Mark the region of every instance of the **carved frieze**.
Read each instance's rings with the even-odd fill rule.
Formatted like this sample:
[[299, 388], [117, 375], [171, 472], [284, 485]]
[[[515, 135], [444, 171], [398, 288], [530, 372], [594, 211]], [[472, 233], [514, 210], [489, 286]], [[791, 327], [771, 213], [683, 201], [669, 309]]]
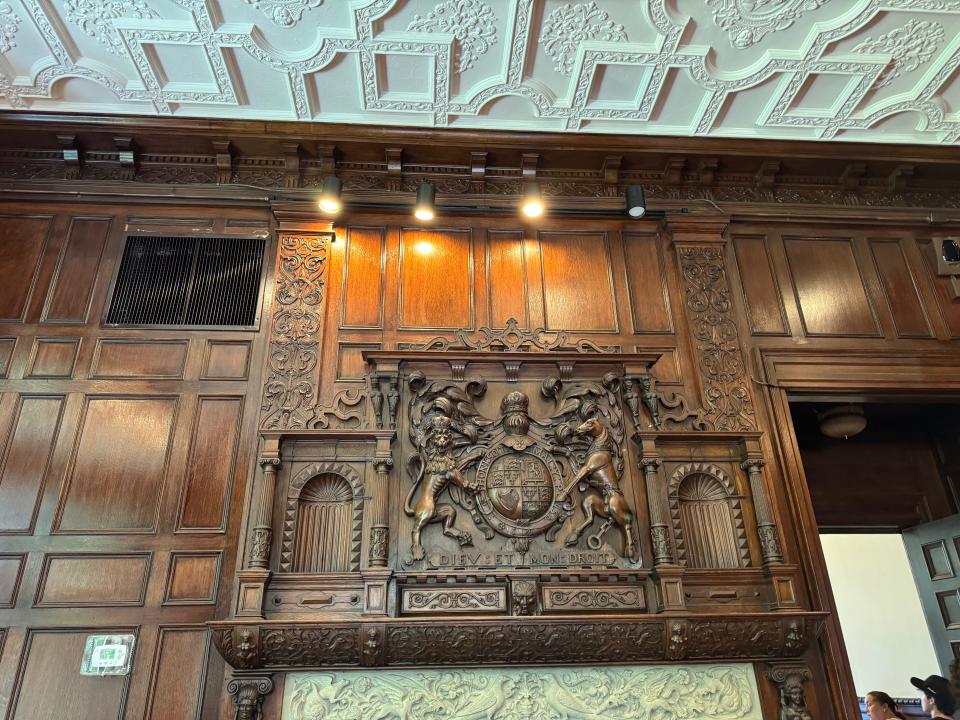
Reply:
[[586, 585], [552, 584], [543, 586], [543, 598], [542, 603], [544, 612], [596, 612], [600, 611], [613, 612], [632, 611], [636, 612], [646, 610], [644, 590], [640, 586], [628, 587], [605, 585]]
[[553, 720], [602, 717], [606, 720], [634, 720], [664, 717], [703, 720], [762, 720], [762, 715], [753, 668], [744, 664], [715, 666], [700, 665], [659, 667], [561, 668], [511, 669], [490, 668], [465, 671], [394, 671], [290, 674], [285, 689], [284, 717], [293, 720], [350, 720], [379, 717], [385, 707], [402, 709], [404, 720], [424, 720], [438, 718], [497, 718], [501, 720]]
[[601, 346], [589, 340], [574, 338], [563, 332], [548, 332], [542, 327], [528, 329], [521, 328], [516, 318], [509, 318], [505, 328], [499, 329], [483, 327], [472, 337], [462, 330], [456, 330], [453, 339], [440, 336], [421, 344], [411, 344], [401, 345], [399, 349], [412, 350], [443, 351], [449, 350], [502, 351], [514, 352], [519, 351], [573, 351], [583, 353], [608, 353], [617, 352], [620, 348], [613, 346]]
[[[521, 617], [432, 619], [428, 622], [399, 619], [384, 624], [364, 621], [331, 623], [219, 621], [209, 623], [217, 649], [232, 666], [245, 669], [377, 665], [500, 665], [546, 663], [625, 663], [691, 659], [696, 660], [739, 659], [762, 660], [799, 657], [822, 627], [823, 613], [768, 613], [737, 616], [676, 616], [638, 615], [634, 617], [591, 621]], [[364, 645], [370, 628], [386, 628], [375, 658], [364, 655]]]
[[502, 586], [498, 587], [481, 586], [477, 587], [453, 587], [427, 588], [415, 587], [403, 588], [401, 592], [401, 611], [408, 614], [446, 612], [466, 613], [502, 612], [506, 611], [506, 588]]
[[281, 234], [268, 360], [267, 376], [263, 390], [260, 425], [264, 429], [304, 429], [313, 418], [316, 395], [316, 374], [322, 321], [321, 317], [328, 236]]
[[752, 396], [747, 381], [744, 359], [735, 322], [722, 250], [717, 247], [683, 246], [678, 249], [687, 311], [695, 341], [704, 389], [703, 420], [711, 430], [726, 431], [754, 430], [756, 425]]

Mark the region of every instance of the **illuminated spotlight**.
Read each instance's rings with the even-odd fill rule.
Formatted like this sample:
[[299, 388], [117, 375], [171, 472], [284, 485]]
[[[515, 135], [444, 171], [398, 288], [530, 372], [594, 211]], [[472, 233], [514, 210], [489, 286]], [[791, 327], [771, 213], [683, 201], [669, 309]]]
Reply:
[[521, 205], [522, 212], [528, 217], [532, 218], [541, 216], [544, 211], [544, 206], [540, 189], [539, 184], [535, 182], [530, 182], [525, 185]]
[[336, 214], [341, 210], [342, 204], [340, 196], [341, 194], [341, 182], [336, 176], [328, 175], [323, 180], [321, 192], [318, 203], [321, 210], [328, 214]]
[[645, 195], [642, 187], [637, 185], [632, 185], [627, 188], [626, 195], [626, 209], [629, 216], [636, 219], [643, 217], [646, 213]]
[[428, 182], [421, 182], [418, 189], [416, 204], [414, 208], [414, 214], [417, 219], [424, 221], [432, 220], [435, 216], [435, 189], [434, 185]]

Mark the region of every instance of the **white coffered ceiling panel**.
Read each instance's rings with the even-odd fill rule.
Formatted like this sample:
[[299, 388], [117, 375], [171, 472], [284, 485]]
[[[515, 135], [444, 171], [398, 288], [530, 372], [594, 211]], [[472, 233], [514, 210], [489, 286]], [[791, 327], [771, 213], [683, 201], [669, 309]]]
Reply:
[[58, 112], [91, 112], [318, 121], [410, 126], [954, 144], [960, 139], [960, 0], [482, 0], [0, 0], [0, 107]]

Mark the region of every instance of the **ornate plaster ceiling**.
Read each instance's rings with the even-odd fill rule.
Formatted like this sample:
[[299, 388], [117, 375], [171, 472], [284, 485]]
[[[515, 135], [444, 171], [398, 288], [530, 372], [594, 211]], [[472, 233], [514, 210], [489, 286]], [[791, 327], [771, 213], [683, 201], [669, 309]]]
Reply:
[[440, 127], [916, 143], [956, 143], [960, 137], [960, 0], [463, 0], [0, 0], [0, 107], [40, 111], [220, 117]]

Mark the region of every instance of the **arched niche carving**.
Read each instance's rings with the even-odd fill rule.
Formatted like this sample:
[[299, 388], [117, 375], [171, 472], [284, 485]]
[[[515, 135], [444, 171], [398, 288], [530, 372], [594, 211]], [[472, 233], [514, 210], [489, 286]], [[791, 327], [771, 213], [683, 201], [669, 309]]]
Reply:
[[[362, 479], [352, 467], [343, 463], [322, 462], [312, 464], [304, 468], [291, 479], [286, 499], [280, 556], [280, 572], [336, 572], [360, 570], [364, 489]], [[309, 507], [310, 504], [334, 506], [341, 502], [343, 508], [349, 508], [349, 522], [340, 524], [347, 534], [343, 541], [349, 544], [345, 561], [335, 562], [336, 567], [328, 570], [303, 570], [304, 562], [309, 557], [302, 545], [299, 554], [297, 550], [297, 539], [308, 540], [306, 530], [300, 526], [301, 516], [306, 516], [309, 511], [316, 511], [311, 519], [318, 522], [325, 518], [336, 522], [337, 514], [334, 507]], [[323, 538], [314, 532], [312, 536], [316, 541]], [[307, 567], [322, 565], [321, 563], [307, 563]]]
[[744, 524], [740, 495], [732, 478], [718, 466], [702, 463], [689, 463], [677, 467], [671, 475], [668, 485], [668, 496], [675, 536], [678, 562], [691, 568], [723, 569], [750, 566], [751, 562]]

